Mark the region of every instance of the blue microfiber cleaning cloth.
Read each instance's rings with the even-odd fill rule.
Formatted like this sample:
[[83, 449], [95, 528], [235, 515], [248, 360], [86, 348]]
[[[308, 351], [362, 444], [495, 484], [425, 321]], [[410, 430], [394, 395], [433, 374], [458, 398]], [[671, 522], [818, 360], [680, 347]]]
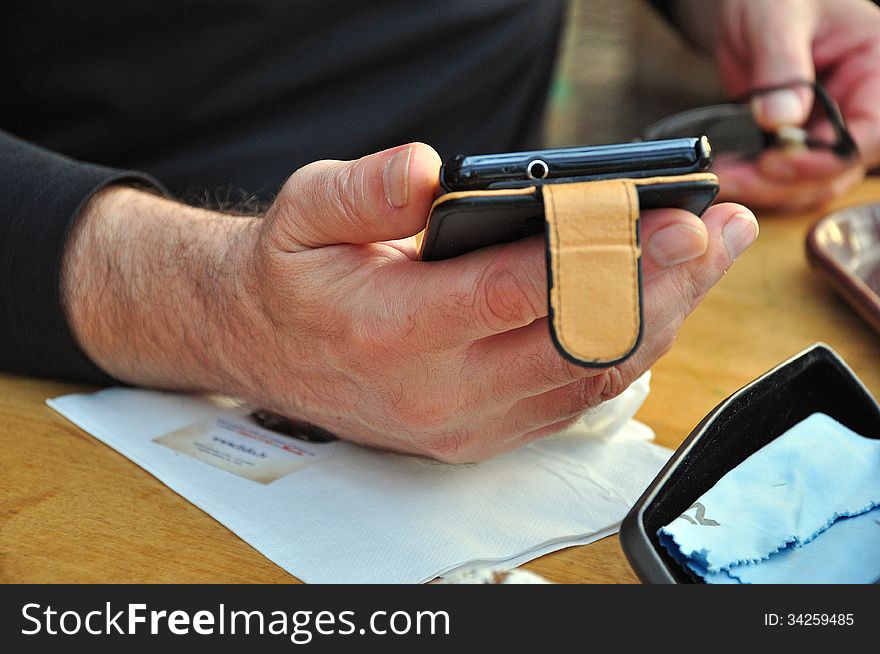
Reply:
[[683, 514], [657, 532], [660, 541], [679, 563], [709, 583], [874, 583], [880, 580], [880, 507], [880, 460], [880, 440], [862, 437], [826, 415], [815, 412], [732, 469]]

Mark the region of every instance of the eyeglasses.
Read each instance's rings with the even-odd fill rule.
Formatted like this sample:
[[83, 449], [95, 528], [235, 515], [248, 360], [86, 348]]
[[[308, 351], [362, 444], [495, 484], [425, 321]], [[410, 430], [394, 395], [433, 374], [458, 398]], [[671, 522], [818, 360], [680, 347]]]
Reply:
[[[811, 149], [828, 150], [846, 161], [858, 157], [858, 149], [847, 127], [838, 105], [819, 82], [798, 80], [781, 85], [756, 89], [734, 102], [691, 109], [664, 118], [648, 126], [641, 135], [644, 140], [653, 140], [706, 135], [716, 155], [733, 155], [742, 159], [754, 159], [768, 148], [782, 147], [798, 142]], [[755, 97], [798, 86], [808, 86], [813, 89], [816, 101], [805, 131], [796, 130], [782, 130], [778, 133], [764, 131], [755, 120], [749, 103]], [[830, 124], [836, 141], [830, 142], [812, 137], [809, 130], [825, 121]]]

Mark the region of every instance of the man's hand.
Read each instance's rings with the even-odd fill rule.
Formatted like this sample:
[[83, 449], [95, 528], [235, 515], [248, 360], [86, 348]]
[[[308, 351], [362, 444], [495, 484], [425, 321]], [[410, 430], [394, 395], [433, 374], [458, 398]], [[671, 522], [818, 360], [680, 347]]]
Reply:
[[349, 440], [452, 462], [479, 461], [560, 429], [600, 403], [620, 393], [670, 347], [685, 317], [757, 235], [757, 222], [747, 209], [730, 203], [711, 207], [702, 219], [681, 210], [657, 210], [643, 215], [645, 337], [638, 351], [625, 364], [602, 370], [580, 368], [563, 360], [549, 338], [544, 248], [540, 237], [477, 251], [448, 261], [416, 262], [414, 234], [422, 229], [437, 189], [439, 158], [427, 145], [411, 144], [349, 162], [320, 161], [294, 172], [263, 219], [232, 218], [189, 208], [131, 189], [107, 190], [92, 202], [69, 242], [63, 285], [71, 324], [86, 353], [112, 375], [133, 383], [168, 388], [229, 393], [260, 407], [311, 422]]
[[[679, 0], [676, 13], [683, 29], [706, 50], [714, 52], [725, 89], [732, 98], [747, 95], [751, 90], [820, 77], [829, 93], [838, 103], [860, 151], [861, 161], [844, 161], [827, 151], [786, 152], [779, 150], [768, 151], [756, 162], [718, 162], [715, 169], [721, 179], [721, 198], [740, 200], [752, 206], [801, 211], [825, 204], [863, 179], [865, 171], [880, 164], [880, 9], [866, 0], [725, 0], [721, 1]], [[780, 127], [805, 125], [814, 103], [812, 90], [802, 86], [757, 97], [752, 106], [757, 122], [768, 131], [777, 131]], [[830, 128], [818, 135], [833, 142]]]

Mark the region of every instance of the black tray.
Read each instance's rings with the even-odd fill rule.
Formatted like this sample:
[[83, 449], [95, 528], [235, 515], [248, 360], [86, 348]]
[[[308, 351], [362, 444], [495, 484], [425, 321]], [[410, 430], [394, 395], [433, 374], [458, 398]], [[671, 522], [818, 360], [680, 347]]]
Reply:
[[819, 343], [790, 359], [731, 395], [706, 416], [677, 450], [622, 522], [619, 538], [625, 554], [639, 578], [645, 583], [703, 583], [673, 560], [656, 538], [657, 531], [684, 512], [725, 474], [753, 453], [814, 412], [823, 412], [860, 434], [880, 439], [880, 406], [844, 361], [829, 346]]

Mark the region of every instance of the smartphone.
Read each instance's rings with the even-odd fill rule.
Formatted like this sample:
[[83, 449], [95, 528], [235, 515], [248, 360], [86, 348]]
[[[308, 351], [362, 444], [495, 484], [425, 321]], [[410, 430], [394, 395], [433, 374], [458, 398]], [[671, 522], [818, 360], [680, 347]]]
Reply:
[[545, 231], [542, 185], [624, 177], [635, 179], [641, 209], [664, 208], [680, 208], [699, 215], [714, 201], [719, 189], [717, 177], [706, 171], [712, 160], [712, 151], [707, 137], [700, 137], [589, 147], [566, 148], [492, 155], [458, 156], [441, 166], [441, 183], [448, 192], [434, 202], [420, 245], [419, 259], [428, 261], [451, 258], [483, 247], [515, 241]]
[[471, 155], [458, 155], [441, 166], [440, 183], [447, 192], [525, 187], [541, 181], [551, 182], [582, 181], [620, 177], [639, 178], [685, 174], [707, 170], [712, 162], [712, 151], [708, 138], [702, 137], [671, 139], [493, 154]]

